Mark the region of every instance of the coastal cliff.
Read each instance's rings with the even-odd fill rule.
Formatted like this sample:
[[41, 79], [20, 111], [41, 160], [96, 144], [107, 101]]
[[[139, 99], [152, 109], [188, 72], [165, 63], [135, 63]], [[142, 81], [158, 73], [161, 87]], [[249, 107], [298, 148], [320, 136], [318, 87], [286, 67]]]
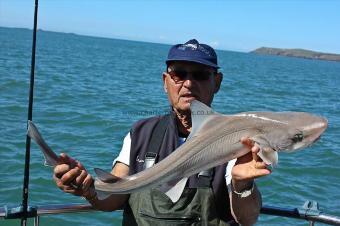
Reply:
[[340, 54], [334, 54], [318, 52], [302, 49], [286, 49], [274, 48], [262, 47], [250, 52], [251, 53], [261, 54], [268, 55], [276, 55], [283, 56], [296, 57], [310, 59], [322, 60], [339, 61], [340, 63]]

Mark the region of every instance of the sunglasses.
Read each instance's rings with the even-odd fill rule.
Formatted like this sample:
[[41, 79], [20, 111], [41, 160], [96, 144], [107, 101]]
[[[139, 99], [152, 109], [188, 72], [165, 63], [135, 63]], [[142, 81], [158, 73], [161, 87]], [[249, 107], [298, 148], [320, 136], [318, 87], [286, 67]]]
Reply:
[[[191, 79], [197, 81], [205, 81], [209, 80], [211, 76], [215, 74], [214, 72], [210, 71], [201, 70], [195, 71], [191, 71], [189, 72], [185, 70], [181, 69], [172, 69], [172, 70], [167, 72], [167, 74], [169, 74], [172, 80], [177, 84], [181, 84], [185, 81], [189, 79]], [[191, 76], [191, 77], [189, 76], [190, 74]]]

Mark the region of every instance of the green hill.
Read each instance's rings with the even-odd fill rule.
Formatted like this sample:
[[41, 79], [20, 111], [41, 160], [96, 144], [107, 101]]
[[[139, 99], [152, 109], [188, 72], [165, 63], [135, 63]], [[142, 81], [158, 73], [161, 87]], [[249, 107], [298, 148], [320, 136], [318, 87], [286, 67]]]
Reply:
[[302, 49], [286, 49], [274, 48], [262, 47], [250, 52], [251, 53], [261, 54], [268, 55], [277, 55], [282, 56], [297, 57], [309, 59], [324, 60], [336, 61], [340, 61], [340, 54], [334, 54], [318, 52]]

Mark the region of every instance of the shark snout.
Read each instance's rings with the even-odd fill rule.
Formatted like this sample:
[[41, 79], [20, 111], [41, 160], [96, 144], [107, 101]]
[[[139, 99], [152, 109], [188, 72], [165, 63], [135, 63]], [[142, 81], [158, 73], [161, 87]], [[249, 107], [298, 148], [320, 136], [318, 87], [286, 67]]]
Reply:
[[308, 143], [313, 143], [317, 141], [321, 136], [328, 126], [328, 121], [324, 118], [319, 118], [318, 120], [311, 124], [307, 126], [303, 129], [304, 131], [305, 138]]

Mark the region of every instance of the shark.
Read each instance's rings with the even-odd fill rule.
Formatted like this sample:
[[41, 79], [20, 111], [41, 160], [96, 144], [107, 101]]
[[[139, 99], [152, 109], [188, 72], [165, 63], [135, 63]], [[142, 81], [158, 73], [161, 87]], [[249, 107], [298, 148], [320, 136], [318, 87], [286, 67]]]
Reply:
[[[208, 106], [194, 99], [191, 103], [192, 130], [185, 143], [180, 146], [164, 159], [151, 167], [140, 172], [123, 178], [119, 178], [104, 170], [97, 168], [95, 170], [97, 177], [95, 181], [95, 190], [104, 197], [113, 194], [127, 194], [140, 191], [144, 189], [159, 188], [175, 203], [180, 197], [190, 176], [217, 166], [244, 155], [250, 151], [245, 148], [241, 142], [241, 137], [248, 137], [254, 141], [260, 148], [258, 155], [268, 165], [276, 166], [278, 162], [278, 152], [290, 152], [300, 150], [308, 147], [317, 141], [328, 126], [327, 118], [304, 112], [245, 112], [232, 115], [224, 115], [216, 112]], [[45, 157], [46, 164], [54, 165], [58, 157], [48, 146], [43, 140], [35, 125], [29, 121], [28, 130], [28, 134], [40, 147]]]

